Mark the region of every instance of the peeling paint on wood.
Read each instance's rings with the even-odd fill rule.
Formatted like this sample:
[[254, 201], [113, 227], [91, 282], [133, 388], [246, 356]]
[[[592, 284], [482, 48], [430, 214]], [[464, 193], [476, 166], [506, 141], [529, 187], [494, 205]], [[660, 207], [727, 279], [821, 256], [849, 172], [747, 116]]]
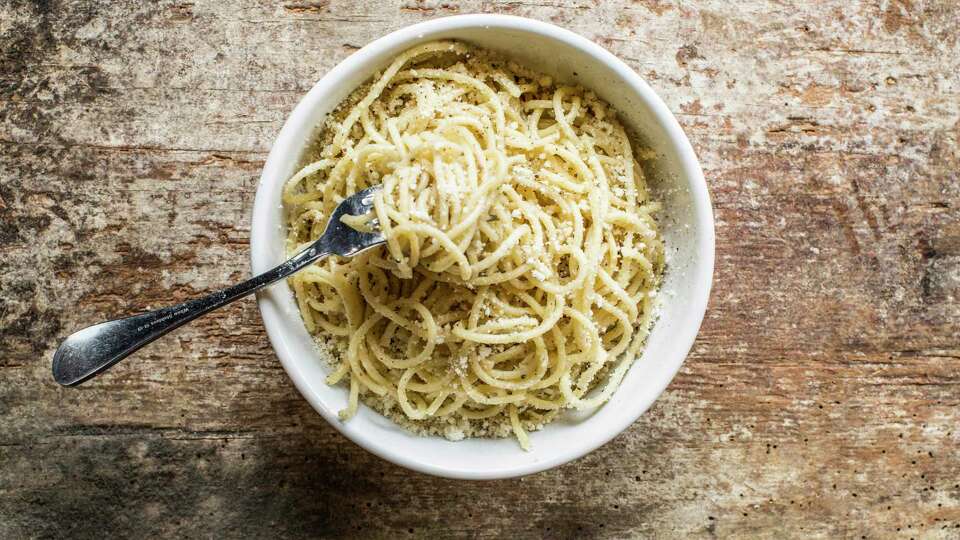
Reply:
[[[692, 1], [469, 1], [113, 2], [11, 1], [0, 4], [0, 537], [251, 537], [370, 537], [933, 538], [960, 538], [960, 125], [960, 11], [952, 0], [817, 1], [808, 3]], [[699, 153], [716, 207], [718, 252], [715, 289], [701, 334], [681, 373], [649, 413], [609, 444], [575, 463], [523, 479], [469, 484], [427, 477], [385, 463], [345, 440], [315, 414], [288, 381], [270, 348], [253, 301], [240, 302], [186, 326], [79, 389], [58, 389], [50, 377], [50, 357], [60, 338], [87, 323], [185, 299], [248, 275], [249, 211], [265, 154], [287, 114], [315, 80], [358, 47], [402, 25], [438, 16], [484, 11], [529, 16], [563, 25], [609, 48], [644, 76], [677, 115]]]

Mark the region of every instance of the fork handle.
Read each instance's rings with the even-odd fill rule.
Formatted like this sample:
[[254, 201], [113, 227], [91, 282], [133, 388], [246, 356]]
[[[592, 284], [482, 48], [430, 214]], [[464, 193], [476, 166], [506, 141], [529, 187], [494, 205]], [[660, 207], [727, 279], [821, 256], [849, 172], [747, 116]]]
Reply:
[[60, 385], [75, 386], [99, 374], [142, 347], [182, 325], [290, 275], [321, 258], [329, 255], [329, 251], [313, 244], [282, 264], [266, 272], [241, 283], [194, 300], [133, 316], [101, 323], [83, 329], [68, 336], [54, 354], [52, 368], [54, 378]]

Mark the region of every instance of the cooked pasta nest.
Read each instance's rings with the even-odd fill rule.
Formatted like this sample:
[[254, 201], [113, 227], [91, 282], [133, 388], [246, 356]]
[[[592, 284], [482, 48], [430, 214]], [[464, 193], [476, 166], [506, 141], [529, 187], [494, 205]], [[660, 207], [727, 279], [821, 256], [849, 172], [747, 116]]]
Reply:
[[287, 181], [282, 198], [288, 219], [288, 253], [296, 252], [321, 236], [331, 212], [346, 196], [371, 185], [382, 184], [373, 209], [387, 245], [349, 259], [328, 258], [290, 278], [305, 326], [327, 350], [334, 367], [327, 383], [348, 382], [350, 391], [341, 419], [355, 415], [361, 400], [408, 427], [457, 439], [466, 436], [504, 436], [514, 433], [524, 448], [529, 447], [527, 431], [538, 429], [566, 408], [587, 409], [607, 401], [641, 350], [654, 312], [657, 290], [664, 265], [664, 248], [654, 215], [657, 210], [625, 130], [610, 107], [584, 88], [558, 85], [550, 78], [460, 42], [441, 41], [420, 45], [399, 55], [384, 71], [349, 97], [320, 130], [303, 168]]

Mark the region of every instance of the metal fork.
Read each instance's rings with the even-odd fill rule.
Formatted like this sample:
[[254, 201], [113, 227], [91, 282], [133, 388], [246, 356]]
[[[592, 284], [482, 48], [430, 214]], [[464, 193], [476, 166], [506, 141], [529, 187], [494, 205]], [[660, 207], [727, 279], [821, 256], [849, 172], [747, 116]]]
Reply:
[[382, 186], [374, 186], [351, 195], [335, 208], [323, 234], [317, 241], [279, 266], [239, 284], [201, 298], [134, 316], [101, 323], [83, 329], [69, 336], [54, 353], [52, 368], [54, 379], [63, 386], [75, 386], [99, 374], [137, 350], [169, 332], [198, 317], [248, 295], [268, 285], [286, 277], [331, 254], [348, 257], [384, 243], [386, 238], [379, 232], [360, 232], [342, 223], [340, 219], [343, 215], [363, 215], [371, 210], [374, 194]]

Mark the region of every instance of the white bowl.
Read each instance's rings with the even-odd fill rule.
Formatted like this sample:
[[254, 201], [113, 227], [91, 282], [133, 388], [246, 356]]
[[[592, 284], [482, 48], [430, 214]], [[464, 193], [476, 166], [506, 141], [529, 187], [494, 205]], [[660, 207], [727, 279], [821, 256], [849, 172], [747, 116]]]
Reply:
[[284, 181], [294, 173], [315, 128], [338, 103], [401, 52], [419, 43], [444, 38], [458, 39], [500, 52], [522, 63], [564, 81], [576, 82], [592, 90], [618, 110], [624, 124], [658, 155], [654, 162], [652, 185], [666, 207], [660, 218], [669, 256], [664, 281], [661, 310], [645, 348], [609, 402], [590, 414], [567, 414], [531, 436], [532, 450], [524, 452], [514, 439], [471, 439], [453, 442], [437, 437], [422, 437], [411, 434], [364, 405], [353, 419], [341, 423], [336, 413], [346, 405], [347, 391], [343, 386], [327, 386], [324, 381], [329, 369], [317, 352], [303, 324], [290, 289], [283, 281], [259, 293], [258, 302], [267, 332], [280, 361], [300, 392], [331, 425], [365, 449], [398, 465], [438, 476], [468, 479], [493, 479], [519, 476], [549, 469], [584, 455], [612, 439], [648, 409], [678, 371], [694, 341], [706, 309], [714, 262], [714, 224], [709, 196], [697, 158], [684, 132], [662, 101], [634, 71], [605, 49], [574, 33], [540, 21], [501, 15], [465, 15], [433, 20], [400, 29], [363, 47], [336, 66], [305, 95], [284, 125], [266, 161], [254, 205], [251, 236], [252, 271], [257, 275], [285, 260], [281, 192]]

